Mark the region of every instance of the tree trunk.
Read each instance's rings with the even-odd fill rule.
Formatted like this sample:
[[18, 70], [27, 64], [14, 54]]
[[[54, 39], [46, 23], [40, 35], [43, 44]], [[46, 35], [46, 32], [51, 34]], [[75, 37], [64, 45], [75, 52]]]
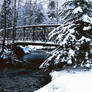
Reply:
[[4, 0], [5, 5], [4, 6], [4, 18], [3, 16], [4, 19], [3, 24], [4, 22], [3, 27], [4, 30], [3, 31], [3, 36], [2, 49], [0, 55], [1, 56], [4, 51], [5, 44], [6, 34], [6, 0]]
[[14, 14], [13, 27], [13, 35], [12, 40], [13, 38], [13, 45], [15, 40], [16, 34], [16, 24], [17, 20], [16, 11], [16, 0], [14, 0]]

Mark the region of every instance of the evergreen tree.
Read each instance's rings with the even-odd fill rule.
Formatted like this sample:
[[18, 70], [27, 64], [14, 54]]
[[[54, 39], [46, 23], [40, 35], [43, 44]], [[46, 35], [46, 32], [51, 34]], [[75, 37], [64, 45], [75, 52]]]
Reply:
[[23, 0], [18, 0], [18, 5], [16, 10], [17, 14], [17, 25], [19, 26], [21, 26], [27, 23], [24, 23], [25, 18], [24, 15], [24, 9], [25, 9], [27, 8], [22, 5], [24, 3]]
[[24, 16], [26, 20], [25, 19], [26, 23], [26, 24], [31, 25], [37, 24], [41, 24], [45, 21], [45, 17], [43, 13], [43, 7], [41, 3], [33, 2], [30, 0], [26, 2], [24, 8], [25, 6], [24, 15]]
[[36, 3], [38, 4], [34, 4], [34, 7], [33, 16], [32, 16], [34, 20], [33, 21], [34, 24], [43, 24], [45, 20], [46, 20], [44, 15], [43, 12], [43, 7], [41, 3]]
[[72, 1], [67, 1], [62, 5], [63, 9], [61, 13], [60, 14], [62, 18], [63, 24], [61, 26], [54, 30], [49, 34], [50, 36], [50, 40], [54, 40], [56, 42], [60, 44], [60, 46], [53, 51], [50, 56], [41, 66], [41, 68], [47, 68], [62, 67], [64, 65], [72, 65], [77, 67], [78, 66], [85, 67], [90, 67], [91, 63], [89, 59], [90, 57], [91, 44], [92, 36], [92, 2], [89, 2], [85, 0], [70, 0]]
[[56, 6], [57, 8], [56, 3], [56, 1], [52, 0], [50, 0], [48, 4], [48, 12], [47, 10], [48, 18], [51, 20], [49, 21], [52, 25], [52, 23], [55, 24], [57, 19], [57, 13]]

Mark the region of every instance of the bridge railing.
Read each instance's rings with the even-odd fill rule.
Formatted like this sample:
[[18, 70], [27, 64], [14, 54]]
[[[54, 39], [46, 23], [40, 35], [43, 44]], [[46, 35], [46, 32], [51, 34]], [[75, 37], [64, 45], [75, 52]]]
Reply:
[[[15, 36], [15, 40], [18, 41], [18, 40], [23, 41], [43, 41], [47, 42], [49, 37], [48, 36], [49, 33], [55, 28], [61, 25], [27, 25], [25, 26], [18, 26], [17, 25], [16, 30], [15, 34], [16, 32]], [[11, 41], [13, 37], [13, 27], [9, 27], [11, 28], [7, 28], [6, 38], [7, 42]], [[1, 35], [2, 38], [3, 33], [0, 33]]]

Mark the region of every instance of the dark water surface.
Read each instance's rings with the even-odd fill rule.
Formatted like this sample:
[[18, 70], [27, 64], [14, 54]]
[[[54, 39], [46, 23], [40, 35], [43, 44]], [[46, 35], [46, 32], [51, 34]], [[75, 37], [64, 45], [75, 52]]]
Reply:
[[51, 81], [51, 79], [49, 75], [44, 72], [43, 72], [40, 70], [33, 70], [19, 69], [12, 69], [4, 68], [6, 69], [1, 69], [0, 72], [0, 92], [33, 92], [41, 87], [42, 87]]
[[42, 87], [51, 81], [51, 76], [50, 78], [49, 73], [44, 72], [40, 70], [38, 69], [40, 68], [38, 68], [41, 63], [47, 58], [48, 54], [44, 53], [46, 52], [40, 51], [34, 51], [29, 54], [27, 54], [21, 57], [21, 60], [24, 62], [17, 63], [19, 62], [11, 64], [11, 63], [9, 64], [7, 64], [3, 65], [6, 67], [0, 69], [0, 92], [33, 92], [38, 89]]

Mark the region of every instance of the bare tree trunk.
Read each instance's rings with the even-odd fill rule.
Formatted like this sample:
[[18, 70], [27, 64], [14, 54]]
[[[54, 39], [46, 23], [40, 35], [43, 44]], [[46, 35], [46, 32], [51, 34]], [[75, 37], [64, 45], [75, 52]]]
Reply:
[[14, 0], [14, 14], [13, 27], [13, 35], [12, 40], [13, 38], [13, 45], [15, 40], [16, 34], [16, 24], [17, 20], [16, 11], [16, 0]]
[[2, 49], [0, 54], [1, 56], [4, 51], [5, 44], [6, 34], [6, 0], [4, 0], [5, 5], [4, 6], [4, 15], [3, 19], [4, 17], [3, 26], [3, 30], [4, 28], [3, 33], [3, 38]]
[[58, 19], [59, 21], [58, 16], [58, 0], [57, 1], [57, 25], [58, 23]]

